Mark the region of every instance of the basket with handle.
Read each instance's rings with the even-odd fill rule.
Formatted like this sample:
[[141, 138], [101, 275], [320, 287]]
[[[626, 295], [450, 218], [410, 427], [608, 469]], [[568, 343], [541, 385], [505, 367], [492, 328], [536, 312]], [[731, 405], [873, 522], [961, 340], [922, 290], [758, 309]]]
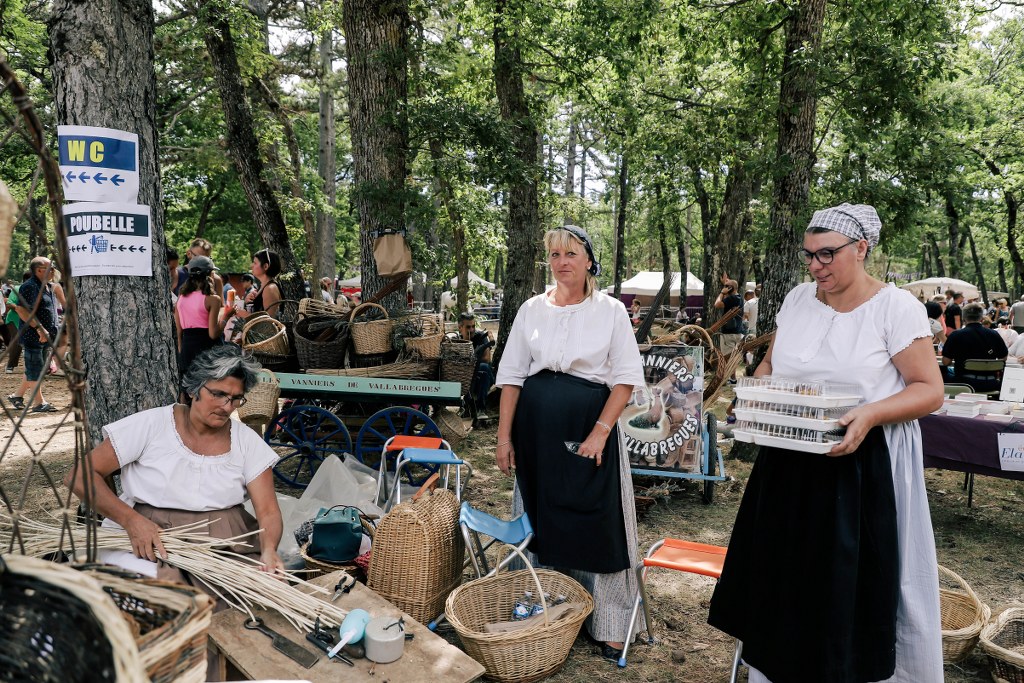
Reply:
[[[527, 569], [502, 573], [470, 581], [455, 589], [448, 597], [445, 607], [446, 618], [456, 631], [467, 653], [484, 666], [486, 677], [507, 683], [525, 683], [545, 678], [562, 667], [585, 619], [593, 610], [593, 599], [583, 586], [569, 576], [552, 570], [536, 569], [523, 557]], [[544, 607], [543, 618], [529, 628], [501, 633], [488, 633], [484, 626], [509, 620], [515, 601], [526, 591], [533, 591]], [[549, 620], [545, 594], [566, 596], [568, 603], [578, 604], [581, 608], [562, 619]]]
[[964, 660], [977, 643], [981, 632], [989, 615], [989, 609], [980, 600], [968, 583], [954, 571], [939, 565], [938, 569], [940, 577], [940, 604], [943, 658], [945, 663], [956, 663]]
[[236, 409], [241, 420], [253, 420], [268, 421], [277, 414], [278, 402], [280, 395], [279, 381], [276, 375], [272, 370], [265, 368], [258, 374], [257, 383], [245, 394], [246, 402]]
[[343, 317], [350, 315], [350, 306], [347, 304], [334, 304], [326, 302], [321, 299], [309, 298], [304, 298], [299, 301], [298, 308], [298, 315], [309, 317], [320, 316]]
[[[391, 335], [393, 323], [387, 316], [387, 311], [384, 307], [374, 303], [364, 303], [352, 309], [350, 313], [350, 333], [356, 354], [365, 355], [383, 354], [391, 351]], [[359, 312], [370, 308], [376, 308], [383, 312], [385, 319], [360, 322], [354, 322]]]
[[396, 324], [406, 324], [411, 323], [415, 328], [419, 330], [421, 336], [427, 337], [439, 334], [443, 334], [444, 330], [443, 318], [441, 314], [418, 311], [414, 311], [397, 317], [395, 320]]
[[999, 683], [1024, 683], [1024, 607], [1010, 607], [1002, 612], [984, 626], [980, 634], [979, 643], [981, 649], [988, 657], [993, 679]]
[[319, 316], [315, 317], [301, 317], [294, 327], [294, 341], [300, 367], [307, 369], [333, 369], [343, 367], [348, 343], [349, 333], [348, 324], [340, 316]]
[[250, 316], [243, 327], [241, 337], [242, 347], [254, 353], [287, 356], [290, 350], [286, 325], [278, 320], [268, 315]]
[[470, 392], [476, 365], [474, 346], [471, 341], [449, 337], [447, 337], [441, 341], [440, 358], [440, 381], [460, 382], [461, 388], [461, 394], [465, 395]]
[[409, 337], [404, 340], [405, 350], [424, 359], [439, 359], [441, 354], [441, 346], [444, 335], [439, 333], [434, 335], [419, 337]]

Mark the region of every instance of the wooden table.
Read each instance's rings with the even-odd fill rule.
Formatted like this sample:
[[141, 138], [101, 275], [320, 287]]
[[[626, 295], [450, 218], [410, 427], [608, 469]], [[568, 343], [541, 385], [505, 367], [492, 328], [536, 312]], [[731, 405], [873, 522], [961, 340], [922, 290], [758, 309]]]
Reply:
[[[314, 683], [344, 681], [375, 683], [398, 683], [428, 681], [443, 683], [467, 683], [480, 677], [484, 671], [483, 666], [409, 616], [403, 614], [407, 632], [415, 635], [414, 639], [406, 642], [403, 656], [393, 663], [376, 665], [374, 673], [370, 673], [371, 662], [365, 659], [354, 660], [354, 667], [330, 660], [276, 612], [258, 612], [268, 627], [307, 649], [321, 655], [321, 660], [308, 670], [272, 648], [270, 638], [258, 631], [247, 630], [242, 626], [248, 616], [236, 610], [230, 609], [214, 615], [209, 632], [212, 649], [221, 653], [249, 680], [305, 680]], [[403, 615], [400, 610], [361, 583], [356, 583], [350, 593], [342, 595], [335, 604], [346, 611], [359, 607], [368, 611], [373, 617]], [[314, 579], [312, 583], [331, 589], [337, 584], [340, 571]], [[331, 599], [329, 594], [324, 596], [325, 601]]]

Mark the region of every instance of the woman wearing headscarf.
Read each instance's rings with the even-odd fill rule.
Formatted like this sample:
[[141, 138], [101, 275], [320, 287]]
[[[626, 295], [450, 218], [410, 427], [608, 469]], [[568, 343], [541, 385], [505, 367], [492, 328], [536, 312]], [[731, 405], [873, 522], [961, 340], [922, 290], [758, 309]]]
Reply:
[[937, 567], [933, 535], [923, 476], [921, 433], [916, 419], [942, 406], [943, 391], [924, 308], [910, 293], [880, 282], [865, 271], [865, 259], [878, 242], [881, 222], [871, 206], [844, 204], [814, 213], [799, 252], [814, 281], [797, 286], [786, 297], [776, 319], [778, 325], [769, 350], [754, 375], [854, 383], [863, 401], [843, 417], [844, 439], [825, 456], [763, 447], [752, 470], [736, 519], [722, 575], [711, 602], [709, 623], [741, 640], [752, 682], [796, 683], [889, 681], [941, 683], [943, 677]]
[[506, 344], [495, 383], [502, 387], [496, 456], [498, 468], [507, 475], [515, 468], [514, 514], [526, 512], [536, 534], [530, 548], [538, 565], [556, 568], [578, 580], [594, 597], [595, 609], [587, 624], [593, 638], [601, 642], [604, 657], [617, 658], [626, 634], [636, 585], [631, 567], [637, 563], [637, 532], [629, 463], [616, 422], [636, 386], [644, 383], [644, 373], [627, 311], [620, 302], [599, 292], [595, 280], [600, 268], [585, 230], [571, 225], [545, 233], [544, 244], [556, 287], [527, 301], [519, 309]]

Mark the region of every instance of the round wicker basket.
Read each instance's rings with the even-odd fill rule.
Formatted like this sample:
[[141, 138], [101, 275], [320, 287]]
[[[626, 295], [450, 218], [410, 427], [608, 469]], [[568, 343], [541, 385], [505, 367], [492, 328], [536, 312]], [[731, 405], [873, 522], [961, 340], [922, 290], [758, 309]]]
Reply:
[[254, 353], [287, 356], [290, 350], [286, 328], [285, 324], [268, 315], [252, 316], [243, 326], [241, 338], [242, 342], [242, 347]]
[[981, 632], [979, 641], [981, 649], [987, 656], [992, 669], [993, 680], [1008, 683], [1024, 683], [1024, 607], [1011, 607], [1000, 613], [996, 618], [985, 625]]
[[[508, 683], [525, 683], [542, 679], [557, 671], [564, 663], [584, 621], [593, 609], [593, 600], [589, 593], [575, 580], [557, 571], [528, 569], [504, 573], [471, 581], [455, 589], [448, 597], [445, 608], [446, 617], [458, 634], [468, 654], [485, 666], [485, 677]], [[528, 590], [536, 594], [565, 595], [570, 603], [583, 603], [584, 609], [568, 617], [552, 622], [545, 620], [532, 627], [506, 633], [486, 633], [484, 625], [509, 620], [515, 600]]]
[[[294, 341], [300, 367], [307, 369], [334, 369], [343, 367], [348, 343], [348, 325], [337, 315], [315, 317], [303, 317], [294, 325]], [[340, 325], [341, 329], [329, 329], [331, 321]], [[320, 341], [324, 333], [332, 338], [326, 341]], [[323, 329], [326, 325], [328, 329]]]
[[953, 571], [939, 565], [940, 585], [940, 602], [943, 657], [945, 663], [956, 663], [964, 660], [977, 643], [980, 634], [989, 614], [988, 607], [983, 604], [965, 580]]
[[405, 338], [404, 343], [406, 351], [415, 354], [424, 359], [439, 359], [441, 354], [441, 345], [444, 335], [442, 334], [436, 334], [430, 336]]
[[440, 376], [441, 381], [459, 382], [461, 386], [461, 394], [465, 395], [470, 392], [476, 365], [474, 347], [471, 341], [459, 339], [454, 339], [449, 337], [442, 340], [440, 354], [441, 361]]
[[442, 437], [451, 445], [453, 449], [458, 447], [465, 439], [471, 430], [471, 427], [467, 427], [462, 418], [456, 413], [442, 407], [434, 417], [434, 421], [438, 426], [441, 432]]
[[277, 412], [280, 395], [279, 382], [274, 371], [264, 368], [259, 374], [257, 383], [246, 394], [246, 402], [237, 409], [239, 418], [243, 420], [254, 420], [269, 421]]
[[[350, 332], [355, 352], [361, 355], [383, 354], [391, 351], [391, 334], [393, 326], [393, 321], [387, 318], [387, 311], [384, 307], [374, 303], [364, 303], [352, 309], [350, 316]], [[362, 322], [355, 322], [356, 317], [360, 311], [371, 307], [379, 308], [385, 314], [385, 319]]]

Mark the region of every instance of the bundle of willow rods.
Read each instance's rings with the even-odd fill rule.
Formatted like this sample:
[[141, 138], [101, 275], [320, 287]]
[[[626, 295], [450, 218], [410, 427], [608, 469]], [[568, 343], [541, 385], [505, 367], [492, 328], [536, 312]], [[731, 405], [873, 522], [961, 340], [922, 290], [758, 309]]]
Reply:
[[425, 380], [436, 379], [437, 369], [437, 362], [409, 360], [400, 360], [393, 363], [371, 367], [359, 368], [324, 369], [307, 369], [307, 374], [367, 377], [397, 379], [421, 379]]
[[[278, 612], [299, 631], [312, 631], [316, 616], [327, 626], [339, 626], [347, 612], [298, 589], [295, 583], [326, 595], [328, 590], [289, 575], [286, 582], [281, 576], [262, 571], [260, 562], [218, 547], [235, 544], [248, 545], [245, 539], [259, 531], [226, 539], [211, 538], [203, 529], [210, 523], [201, 521], [196, 523], [161, 530], [161, 539], [168, 556], [164, 562], [200, 579], [231, 607], [254, 618], [253, 607], [260, 607]], [[51, 523], [21, 517], [18, 521], [19, 533], [24, 541], [25, 555], [43, 556], [60, 550], [62, 541], [67, 541], [67, 532], [56, 520]], [[96, 529], [96, 550], [119, 550], [132, 553], [131, 541], [125, 531], [100, 527]], [[86, 545], [86, 525], [68, 521], [76, 544]], [[0, 513], [0, 538], [13, 532], [13, 521], [6, 513]]]

